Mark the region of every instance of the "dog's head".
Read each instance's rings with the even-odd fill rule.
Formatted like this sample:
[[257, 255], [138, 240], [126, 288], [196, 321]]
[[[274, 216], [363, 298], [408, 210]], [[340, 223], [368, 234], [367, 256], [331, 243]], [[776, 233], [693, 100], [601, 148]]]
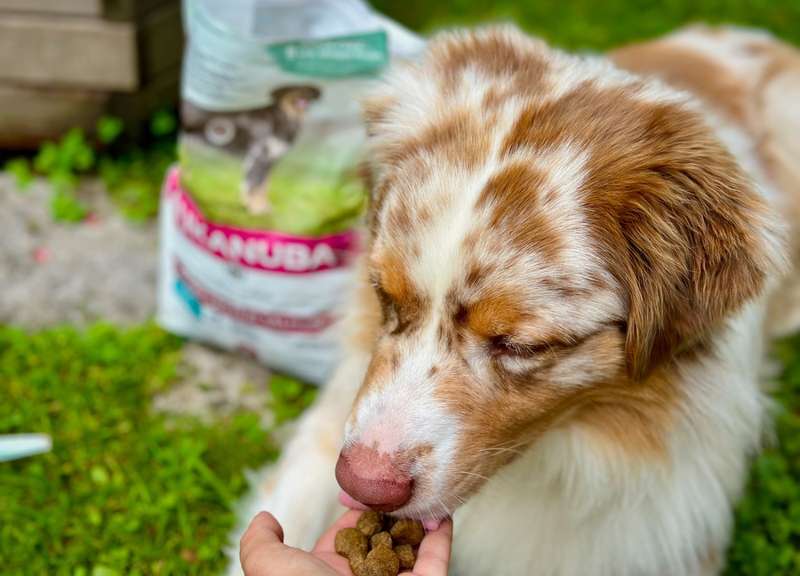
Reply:
[[371, 363], [347, 423], [345, 445], [336, 470], [341, 485], [354, 498], [374, 507], [418, 517], [444, 516], [549, 429], [579, 425], [602, 441], [643, 457], [659, 455], [672, 411], [682, 393], [668, 373], [677, 359], [703, 353], [715, 328], [764, 287], [778, 252], [776, 232], [764, 204], [729, 152], [720, 144], [689, 97], [615, 69], [603, 61], [570, 57], [510, 29], [492, 29], [470, 34], [450, 34], [434, 41], [423, 63], [397, 73], [366, 105], [370, 146], [368, 170], [372, 191], [367, 267], [371, 285], [363, 306], [380, 306], [382, 321], [375, 329]]

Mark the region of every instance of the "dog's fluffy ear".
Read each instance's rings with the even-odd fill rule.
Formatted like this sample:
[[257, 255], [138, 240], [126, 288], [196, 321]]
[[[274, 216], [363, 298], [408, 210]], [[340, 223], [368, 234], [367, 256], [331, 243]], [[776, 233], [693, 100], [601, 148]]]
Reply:
[[630, 376], [639, 379], [645, 377], [655, 366], [703, 339], [730, 314], [761, 292], [769, 278], [781, 265], [782, 253], [781, 230], [765, 203], [736, 162], [697, 117], [687, 115], [682, 119], [672, 118], [663, 134], [653, 136], [651, 153], [645, 152], [624, 161], [638, 163], [616, 198], [616, 235], [612, 267], [627, 293], [629, 306], [627, 325], [626, 354]]
[[[376, 92], [361, 101], [362, 112], [368, 136], [371, 137], [376, 135], [381, 129], [381, 125], [387, 122], [387, 118], [390, 111], [395, 106], [395, 98], [390, 94], [380, 92]], [[384, 91], [388, 92], [388, 87], [384, 87]]]
[[368, 138], [368, 154], [359, 167], [360, 176], [371, 192], [374, 187], [379, 176], [378, 167], [383, 158], [378, 158], [376, 152], [378, 134], [387, 131], [382, 127], [387, 121], [387, 117], [394, 104], [394, 98], [387, 94], [377, 92], [361, 101], [362, 115]]
[[362, 113], [367, 134], [367, 149], [365, 157], [359, 167], [359, 174], [369, 193], [369, 204], [367, 212], [367, 220], [369, 231], [374, 232], [377, 215], [390, 183], [387, 173], [391, 168], [393, 163], [392, 153], [392, 142], [395, 138], [398, 126], [392, 126], [389, 119], [389, 115], [397, 103], [392, 86], [384, 85], [380, 89], [361, 101]]

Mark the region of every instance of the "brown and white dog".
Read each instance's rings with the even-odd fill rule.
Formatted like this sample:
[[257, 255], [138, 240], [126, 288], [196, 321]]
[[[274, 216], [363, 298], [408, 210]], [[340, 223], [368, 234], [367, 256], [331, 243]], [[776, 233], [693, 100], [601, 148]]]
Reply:
[[[719, 573], [732, 527], [732, 512], [767, 420], [767, 399], [760, 386], [765, 341], [778, 322], [768, 318], [769, 299], [788, 284], [781, 277], [792, 232], [780, 222], [796, 214], [800, 197], [800, 55], [767, 35], [744, 30], [692, 27], [655, 42], [627, 47], [605, 58], [567, 55], [508, 27], [444, 34], [434, 39], [423, 61], [394, 73], [366, 104], [369, 139], [368, 173], [372, 192], [368, 247], [350, 315], [345, 358], [247, 513], [269, 508], [284, 525], [288, 542], [308, 546], [337, 511], [335, 474], [354, 499], [407, 517], [432, 518], [455, 514], [454, 573], [462, 575], [690, 576]], [[792, 328], [797, 308], [791, 288], [778, 299], [781, 328]]]

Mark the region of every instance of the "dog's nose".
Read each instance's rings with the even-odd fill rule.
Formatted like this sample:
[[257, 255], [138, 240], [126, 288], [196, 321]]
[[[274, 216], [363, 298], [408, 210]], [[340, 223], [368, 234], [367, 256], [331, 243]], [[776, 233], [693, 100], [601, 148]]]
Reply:
[[344, 491], [357, 501], [373, 509], [386, 512], [397, 510], [411, 499], [413, 487], [413, 479], [391, 455], [378, 453], [375, 449], [358, 444], [342, 449], [336, 467], [336, 477], [339, 484]]

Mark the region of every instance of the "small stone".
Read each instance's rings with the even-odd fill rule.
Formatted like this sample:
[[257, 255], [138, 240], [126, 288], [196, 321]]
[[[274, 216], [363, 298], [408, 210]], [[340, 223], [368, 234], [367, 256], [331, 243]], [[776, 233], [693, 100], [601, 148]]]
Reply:
[[399, 519], [392, 527], [390, 533], [394, 542], [398, 544], [408, 544], [412, 546], [416, 546], [420, 544], [425, 534], [422, 523], [418, 521], [409, 519]]
[[372, 536], [383, 530], [383, 514], [376, 511], [368, 510], [361, 514], [357, 522], [357, 528], [368, 537]]
[[412, 570], [416, 561], [416, 556], [411, 545], [406, 544], [395, 546], [394, 551], [398, 557], [401, 570]]
[[397, 576], [399, 572], [400, 566], [399, 560], [393, 549], [381, 546], [370, 551], [366, 558], [365, 562], [366, 572], [367, 576]]
[[33, 255], [33, 259], [39, 264], [43, 264], [47, 262], [50, 258], [51, 254], [50, 250], [46, 247], [39, 247], [34, 250]]
[[345, 528], [336, 533], [335, 539], [335, 549], [336, 553], [347, 558], [352, 562], [355, 559], [364, 559], [367, 555], [369, 544], [366, 536], [359, 530], [355, 528]]
[[393, 544], [391, 536], [389, 532], [384, 531], [376, 534], [371, 537], [370, 541], [371, 549], [374, 549], [380, 546], [384, 546], [391, 549]]

